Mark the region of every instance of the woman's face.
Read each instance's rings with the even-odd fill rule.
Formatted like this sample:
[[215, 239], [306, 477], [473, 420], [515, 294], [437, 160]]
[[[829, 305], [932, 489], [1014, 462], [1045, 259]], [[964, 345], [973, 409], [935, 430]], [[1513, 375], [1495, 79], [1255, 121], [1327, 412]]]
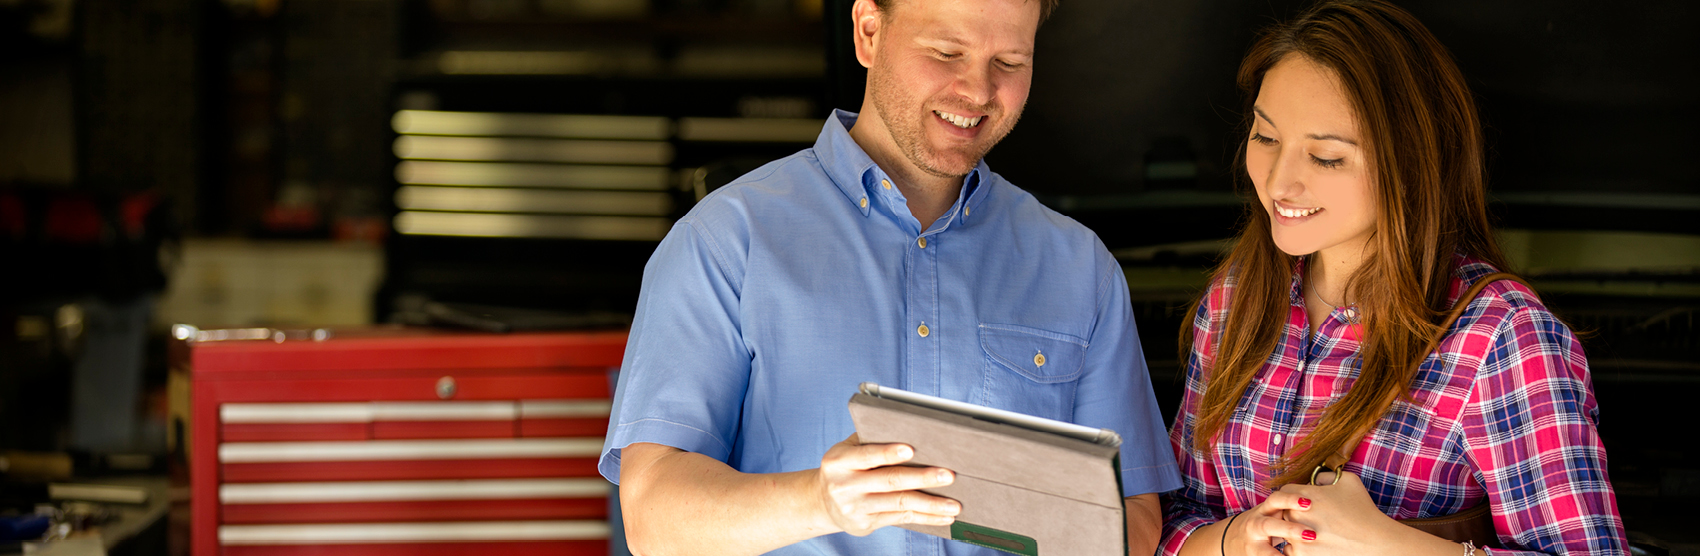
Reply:
[[1354, 113], [1336, 79], [1334, 72], [1300, 55], [1292, 53], [1266, 72], [1257, 98], [1252, 133], [1246, 145], [1246, 166], [1260, 201], [1271, 218], [1273, 241], [1286, 254], [1298, 257], [1344, 245], [1355, 253], [1369, 238], [1377, 215], [1370, 164]]

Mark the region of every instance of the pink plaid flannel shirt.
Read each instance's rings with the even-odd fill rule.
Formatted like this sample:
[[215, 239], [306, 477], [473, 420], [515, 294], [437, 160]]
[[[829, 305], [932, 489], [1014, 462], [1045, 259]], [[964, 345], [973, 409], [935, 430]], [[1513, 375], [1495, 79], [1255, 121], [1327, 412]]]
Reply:
[[[1400, 519], [1442, 516], [1488, 502], [1502, 546], [1492, 554], [1628, 554], [1628, 544], [1606, 468], [1606, 455], [1596, 429], [1598, 411], [1585, 355], [1573, 334], [1523, 285], [1503, 280], [1487, 287], [1465, 310], [1438, 349], [1422, 365], [1414, 384], [1414, 404], [1397, 401], [1344, 468], [1361, 476], [1373, 500], [1385, 514]], [[1359, 326], [1354, 307], [1336, 308], [1314, 336], [1309, 335], [1301, 286], [1302, 260], [1293, 274], [1286, 331], [1216, 443], [1214, 455], [1191, 451], [1196, 414], [1234, 280], [1212, 286], [1194, 320], [1195, 341], [1187, 360], [1187, 390], [1170, 437], [1183, 477], [1183, 488], [1163, 495], [1165, 522], [1160, 554], [1175, 555], [1193, 530], [1252, 508], [1271, 494], [1269, 468], [1313, 428], [1319, 411], [1349, 389], [1359, 374]], [[1453, 302], [1477, 279], [1496, 271], [1488, 265], [1466, 259], [1454, 274]]]

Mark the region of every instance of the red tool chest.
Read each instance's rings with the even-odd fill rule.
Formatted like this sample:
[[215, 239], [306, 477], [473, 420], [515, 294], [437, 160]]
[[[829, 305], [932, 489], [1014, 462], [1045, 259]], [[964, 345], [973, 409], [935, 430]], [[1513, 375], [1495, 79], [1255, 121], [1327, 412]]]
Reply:
[[343, 555], [608, 554], [608, 496], [611, 486], [595, 470], [610, 407], [609, 371], [619, 366], [627, 335], [622, 331], [507, 334], [503, 335], [400, 328], [288, 331], [270, 329], [202, 330], [181, 326], [174, 328], [173, 366], [190, 380], [189, 432], [191, 548], [195, 556]]

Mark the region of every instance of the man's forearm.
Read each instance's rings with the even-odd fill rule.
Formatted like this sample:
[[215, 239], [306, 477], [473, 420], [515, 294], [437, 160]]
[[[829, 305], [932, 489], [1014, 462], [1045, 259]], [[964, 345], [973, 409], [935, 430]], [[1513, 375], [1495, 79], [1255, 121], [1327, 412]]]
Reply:
[[665, 556], [680, 554], [756, 555], [837, 530], [829, 519], [823, 516], [814, 492], [816, 470], [774, 474], [743, 474], [713, 458], [664, 446], [642, 443], [629, 446], [622, 453], [620, 496], [630, 546], [638, 556]]
[[1131, 496], [1124, 499], [1124, 504], [1128, 538], [1128, 553], [1136, 555], [1154, 554], [1161, 540], [1162, 516], [1161, 504], [1156, 493]]

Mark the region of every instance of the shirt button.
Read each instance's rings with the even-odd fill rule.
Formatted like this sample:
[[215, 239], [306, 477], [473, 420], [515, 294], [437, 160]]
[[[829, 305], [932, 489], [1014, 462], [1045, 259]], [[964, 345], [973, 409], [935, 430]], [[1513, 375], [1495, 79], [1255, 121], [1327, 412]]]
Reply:
[[918, 246], [923, 249], [927, 247], [927, 239], [924, 237], [920, 237], [917, 241]]
[[889, 180], [883, 180], [882, 179], [881, 184], [883, 188], [888, 190], [892, 188], [892, 186]]
[[928, 326], [923, 323], [917, 328], [917, 332], [920, 337], [928, 337], [930, 334], [930, 330]]
[[1033, 360], [1034, 364], [1038, 367], [1042, 367], [1045, 365], [1046, 359], [1042, 353], [1039, 353], [1034, 356]]
[[963, 210], [963, 214], [966, 218], [970, 213], [970, 207], [964, 206]]
[[861, 208], [867, 208], [868, 204], [867, 198], [863, 197], [862, 199], [861, 197], [859, 204]]
[[1276, 445], [1280, 445], [1283, 440], [1283, 435], [1277, 434], [1273, 436], [1273, 440]]

